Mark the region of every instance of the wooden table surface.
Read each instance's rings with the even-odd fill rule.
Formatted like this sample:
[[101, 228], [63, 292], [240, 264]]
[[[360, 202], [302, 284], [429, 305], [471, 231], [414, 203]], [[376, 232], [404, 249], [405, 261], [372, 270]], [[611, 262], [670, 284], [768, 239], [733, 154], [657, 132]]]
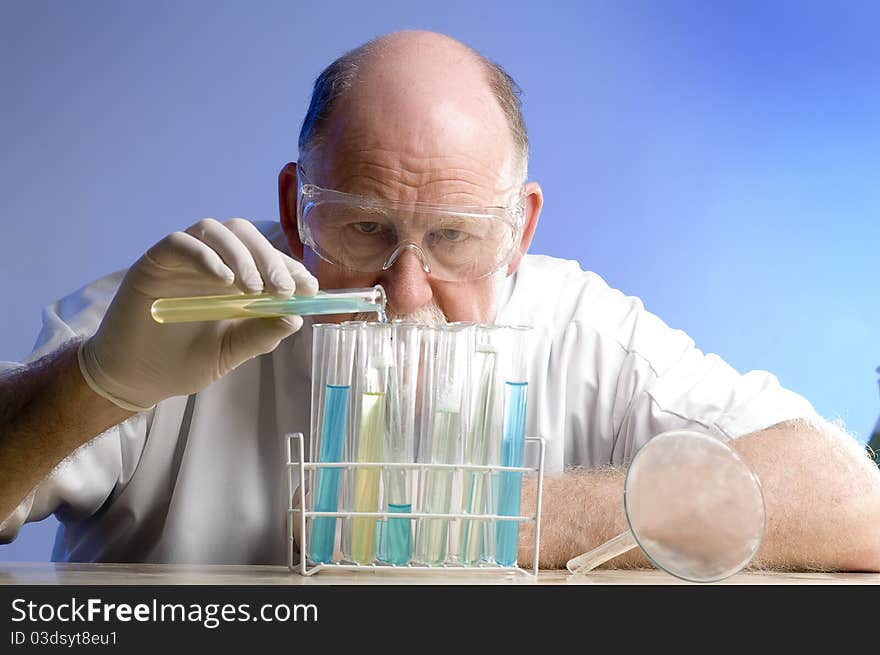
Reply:
[[[94, 564], [27, 562], [0, 562], [0, 585], [344, 585], [401, 584], [508, 585], [512, 584], [541, 585], [669, 585], [692, 584], [657, 570], [598, 570], [576, 577], [565, 571], [540, 571], [537, 577], [514, 571], [470, 570], [382, 570], [370, 571], [321, 570], [310, 576], [303, 576], [282, 566], [136, 564]], [[880, 574], [866, 573], [793, 573], [748, 571], [713, 584], [736, 585], [835, 585], [880, 585]]]

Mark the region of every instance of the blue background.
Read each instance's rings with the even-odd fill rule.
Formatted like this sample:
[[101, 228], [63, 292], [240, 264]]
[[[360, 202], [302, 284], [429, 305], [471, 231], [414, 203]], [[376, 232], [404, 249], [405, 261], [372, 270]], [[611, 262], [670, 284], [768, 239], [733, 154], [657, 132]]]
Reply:
[[[874, 369], [880, 363], [878, 285], [880, 210], [880, 49], [876, 37], [880, 5], [869, 2], [484, 2], [449, 0], [434, 3], [398, 2], [14, 2], [0, 0], [0, 292], [0, 360], [19, 360], [29, 352], [39, 328], [41, 307], [110, 271], [127, 266], [160, 237], [204, 217], [277, 219], [276, 173], [296, 156], [297, 133], [315, 75], [337, 55], [378, 34], [407, 27], [447, 32], [501, 63], [524, 88], [524, 113], [532, 142], [531, 177], [542, 183], [547, 201], [532, 251], [577, 260], [623, 291], [641, 297], [649, 309], [740, 370], [767, 369], [865, 441], [880, 411]], [[16, 543], [0, 548], [0, 560], [47, 560], [56, 523], [53, 519], [25, 527]]]

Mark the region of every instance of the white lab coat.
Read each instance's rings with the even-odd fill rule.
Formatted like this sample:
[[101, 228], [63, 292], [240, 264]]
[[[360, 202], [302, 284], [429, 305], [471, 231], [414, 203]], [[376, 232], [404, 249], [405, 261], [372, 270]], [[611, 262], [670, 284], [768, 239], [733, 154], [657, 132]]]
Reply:
[[[307, 319], [302, 330], [283, 341], [273, 353], [252, 359], [196, 395], [170, 398], [114, 427], [71, 454], [0, 526], [0, 542], [11, 542], [24, 522], [39, 520], [54, 512], [60, 523], [53, 554], [55, 561], [77, 561], [281, 564], [287, 561], [285, 452], [283, 434], [310, 431], [311, 322]], [[567, 466], [622, 465], [652, 436], [671, 428], [692, 427], [732, 438], [788, 419], [817, 416], [809, 401], [780, 386], [775, 376], [760, 370], [741, 375], [716, 355], [702, 353], [684, 332], [672, 329], [643, 308], [642, 302], [611, 288], [595, 273], [582, 271], [576, 262], [529, 254], [503, 287], [497, 323], [534, 325], [530, 363], [527, 434], [546, 439], [545, 473], [561, 472]], [[75, 336], [94, 333], [124, 273], [116, 272], [45, 308], [42, 331], [30, 361]], [[257, 224], [277, 247], [288, 251], [278, 223]]]

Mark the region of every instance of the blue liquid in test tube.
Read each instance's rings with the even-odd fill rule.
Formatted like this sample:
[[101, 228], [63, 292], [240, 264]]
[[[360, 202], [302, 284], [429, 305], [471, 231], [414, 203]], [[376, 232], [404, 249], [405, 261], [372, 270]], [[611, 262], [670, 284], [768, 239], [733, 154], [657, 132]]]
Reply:
[[[528, 382], [505, 382], [506, 410], [502, 440], [502, 466], [522, 467], [525, 435]], [[518, 516], [520, 511], [522, 472], [501, 471], [499, 481], [498, 514], [502, 516]], [[503, 566], [512, 566], [516, 563], [519, 529], [519, 522], [502, 520], [496, 522], [496, 562]]]
[[[388, 517], [386, 525], [386, 562], [397, 565], [404, 565], [409, 562], [411, 550], [411, 518], [394, 518]], [[393, 513], [408, 514], [412, 511], [411, 504], [398, 504], [388, 503], [388, 512]]]
[[[322, 425], [322, 434], [319, 458], [319, 462], [341, 462], [349, 403], [350, 385], [329, 385], [325, 386], [325, 406]], [[333, 517], [314, 517], [312, 527], [310, 545], [310, 559], [316, 563], [327, 563], [332, 561], [337, 519]], [[318, 469], [316, 486], [315, 511], [335, 512], [338, 508], [339, 485], [341, 469], [337, 468]]]

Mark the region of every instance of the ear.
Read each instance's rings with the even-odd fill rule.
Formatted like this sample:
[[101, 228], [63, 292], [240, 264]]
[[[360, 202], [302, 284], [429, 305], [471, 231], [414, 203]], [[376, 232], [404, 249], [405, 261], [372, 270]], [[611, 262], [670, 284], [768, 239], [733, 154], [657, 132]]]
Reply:
[[298, 260], [303, 261], [303, 245], [300, 239], [297, 222], [297, 169], [296, 162], [291, 162], [284, 166], [279, 175], [279, 203], [280, 221], [292, 255]]
[[517, 253], [508, 266], [507, 276], [513, 274], [517, 269], [523, 257], [528, 250], [535, 232], [538, 222], [543, 204], [543, 192], [537, 182], [530, 182], [526, 184], [525, 194], [525, 225], [519, 245]]

